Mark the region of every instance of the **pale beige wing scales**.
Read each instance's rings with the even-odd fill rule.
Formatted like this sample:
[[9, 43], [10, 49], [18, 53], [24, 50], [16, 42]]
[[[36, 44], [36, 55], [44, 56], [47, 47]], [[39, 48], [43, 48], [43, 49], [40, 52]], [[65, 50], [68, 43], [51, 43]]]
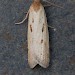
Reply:
[[47, 21], [44, 9], [42, 5], [40, 5], [40, 7], [38, 11], [34, 11], [34, 9], [31, 5], [29, 14], [28, 27], [28, 62], [31, 68], [33, 68], [38, 64], [43, 67], [45, 68], [49, 66], [49, 37], [48, 28]]

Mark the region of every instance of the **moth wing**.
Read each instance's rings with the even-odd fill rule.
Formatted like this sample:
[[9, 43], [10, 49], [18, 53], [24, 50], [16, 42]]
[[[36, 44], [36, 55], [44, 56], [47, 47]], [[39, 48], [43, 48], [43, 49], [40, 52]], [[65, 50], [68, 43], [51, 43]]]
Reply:
[[41, 5], [39, 10], [37, 12], [35, 11], [34, 10], [31, 6], [29, 15], [28, 30], [28, 61], [31, 68], [33, 68], [38, 64], [45, 68], [49, 66], [49, 36], [47, 22], [46, 16], [43, 6]]

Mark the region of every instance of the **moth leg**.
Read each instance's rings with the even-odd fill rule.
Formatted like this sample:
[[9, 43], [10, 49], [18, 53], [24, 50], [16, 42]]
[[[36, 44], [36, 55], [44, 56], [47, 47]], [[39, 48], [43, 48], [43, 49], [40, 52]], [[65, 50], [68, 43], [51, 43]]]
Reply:
[[29, 12], [28, 10], [27, 14], [25, 11], [26, 15], [25, 18], [20, 22], [14, 24], [21, 24], [28, 18]]
[[51, 5], [44, 5], [44, 7], [47, 7], [52, 5], [56, 7], [63, 8], [63, 7], [55, 4], [49, 1], [45, 0], [44, 1], [46, 2], [50, 4]]
[[57, 29], [52, 26], [47, 25], [49, 26], [48, 27], [53, 29], [55, 32], [56, 30]]

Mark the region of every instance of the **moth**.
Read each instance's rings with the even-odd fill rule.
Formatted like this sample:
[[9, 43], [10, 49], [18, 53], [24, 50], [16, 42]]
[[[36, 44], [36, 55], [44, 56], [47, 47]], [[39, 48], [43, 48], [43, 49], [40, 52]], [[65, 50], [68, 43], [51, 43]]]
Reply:
[[44, 68], [47, 68], [49, 65], [50, 60], [49, 57], [50, 56], [49, 49], [49, 36], [48, 27], [47, 20], [45, 12], [43, 5], [42, 5], [40, 0], [33, 0], [33, 3], [32, 3], [26, 16], [23, 21], [22, 21], [18, 23], [14, 23], [16, 24], [20, 24], [24, 22], [27, 18], [29, 15], [28, 22], [28, 36], [27, 34], [28, 42], [28, 61], [30, 68], [33, 68], [38, 64]]

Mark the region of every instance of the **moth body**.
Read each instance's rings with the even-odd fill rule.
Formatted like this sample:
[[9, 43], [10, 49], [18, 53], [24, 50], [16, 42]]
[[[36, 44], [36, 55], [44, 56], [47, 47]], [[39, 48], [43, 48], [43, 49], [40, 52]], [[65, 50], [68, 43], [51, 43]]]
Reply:
[[47, 68], [49, 65], [49, 37], [48, 28], [46, 16], [44, 9], [44, 8], [40, 2], [40, 0], [34, 0], [34, 1], [30, 7], [29, 12], [28, 27], [28, 62], [31, 68], [33, 68], [38, 64], [44, 68]]
[[[28, 40], [28, 61], [30, 68], [33, 68], [38, 64], [44, 68], [47, 68], [49, 65], [49, 60], [50, 62], [49, 57], [50, 56], [49, 49], [49, 38], [48, 27], [47, 20], [43, 5], [41, 4], [41, 0], [33, 0], [33, 1], [32, 5], [31, 5], [29, 10], [26, 16], [21, 22], [17, 23], [14, 24], [19, 24], [23, 23], [27, 18], [29, 14], [28, 25], [28, 36], [27, 34]], [[55, 4], [48, 1], [45, 2], [49, 2], [47, 3], [52, 4], [50, 5], [46, 5], [49, 6], [54, 5], [52, 6], [56, 6], [62, 8], [63, 8], [63, 7], [56, 5]], [[54, 29], [55, 31], [56, 29], [54, 27], [50, 26], [49, 27]]]

